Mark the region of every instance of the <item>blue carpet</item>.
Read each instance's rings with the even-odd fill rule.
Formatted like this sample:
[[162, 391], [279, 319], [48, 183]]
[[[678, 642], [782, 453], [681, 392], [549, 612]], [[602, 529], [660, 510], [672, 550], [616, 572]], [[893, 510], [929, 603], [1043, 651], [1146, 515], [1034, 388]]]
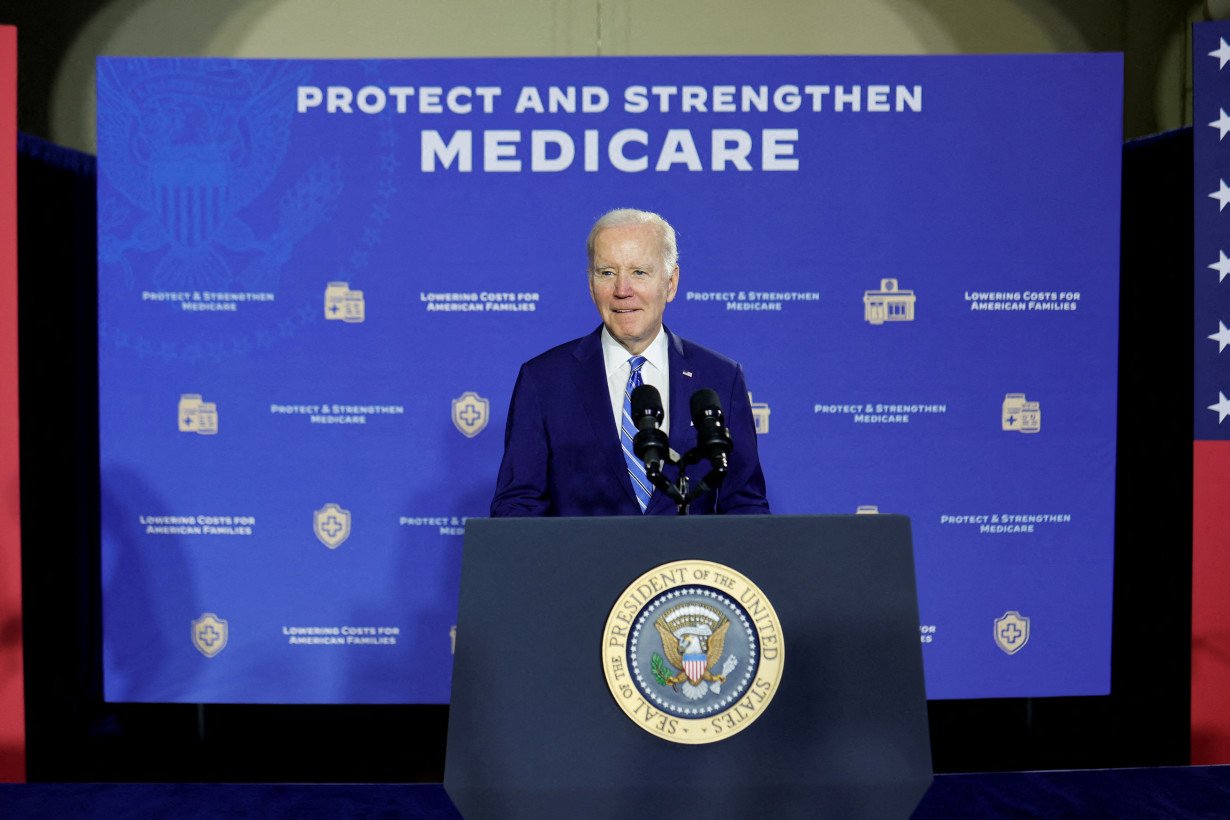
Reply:
[[[456, 820], [459, 816], [440, 784], [312, 784], [0, 784], [0, 816], [19, 818], [285, 818], [426, 818], [432, 820]], [[1230, 766], [1046, 772], [939, 775], [913, 816], [917, 820], [968, 818], [1230, 818]], [[585, 816], [573, 806], [571, 816]], [[773, 816], [772, 807], [766, 807], [765, 816]]]
[[948, 818], [1205, 818], [1230, 819], [1230, 766], [1206, 766], [983, 774], [938, 775], [913, 816], [916, 820]]

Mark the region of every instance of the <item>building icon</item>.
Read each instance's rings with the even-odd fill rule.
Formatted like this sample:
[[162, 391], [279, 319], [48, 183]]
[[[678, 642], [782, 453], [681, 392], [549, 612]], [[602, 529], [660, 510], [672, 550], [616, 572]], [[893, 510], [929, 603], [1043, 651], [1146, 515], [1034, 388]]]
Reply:
[[769, 419], [771, 410], [768, 404], [763, 402], [755, 402], [752, 398], [750, 390], [748, 396], [752, 411], [754, 423], [755, 434], [762, 435], [769, 433]]
[[913, 321], [916, 298], [913, 290], [899, 290], [897, 278], [882, 278], [880, 290], [866, 290], [863, 299], [865, 307], [864, 319], [875, 326], [888, 322], [904, 322]]

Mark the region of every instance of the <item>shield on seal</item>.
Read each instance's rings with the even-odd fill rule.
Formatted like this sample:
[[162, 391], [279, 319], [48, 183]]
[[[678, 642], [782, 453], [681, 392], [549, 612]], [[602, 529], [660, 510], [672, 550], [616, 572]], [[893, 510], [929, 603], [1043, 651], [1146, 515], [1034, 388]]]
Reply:
[[690, 653], [683, 656], [684, 664], [684, 671], [687, 676], [689, 681], [694, 685], [698, 684], [701, 680], [703, 675], [706, 670], [707, 658], [706, 654], [692, 654]]
[[313, 521], [314, 532], [319, 540], [330, 549], [335, 549], [348, 539], [351, 531], [351, 513], [334, 503], [327, 503], [321, 509], [314, 512]]
[[472, 391], [466, 391], [459, 397], [452, 400], [452, 420], [456, 428], [467, 437], [472, 438], [480, 433], [487, 426], [489, 419], [489, 400]]
[[1001, 617], [994, 620], [994, 636], [996, 644], [1001, 650], [1010, 655], [1016, 654], [1028, 641], [1030, 632], [1030, 618], [1022, 616], [1018, 611], [1008, 611]]
[[213, 658], [226, 646], [228, 639], [228, 622], [213, 613], [203, 613], [200, 617], [192, 621], [191, 630], [192, 643], [206, 658]]

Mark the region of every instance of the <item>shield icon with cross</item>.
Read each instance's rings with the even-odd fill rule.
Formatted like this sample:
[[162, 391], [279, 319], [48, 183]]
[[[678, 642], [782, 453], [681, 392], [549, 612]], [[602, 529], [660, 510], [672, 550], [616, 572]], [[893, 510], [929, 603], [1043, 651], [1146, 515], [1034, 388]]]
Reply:
[[1021, 615], [1016, 611], [1008, 611], [1001, 617], [994, 620], [994, 634], [996, 645], [1007, 654], [1012, 655], [1019, 651], [1028, 642], [1030, 631], [1030, 619]]
[[313, 523], [313, 529], [318, 539], [329, 549], [335, 549], [348, 539], [351, 531], [351, 513], [334, 503], [327, 503], [321, 509], [314, 512]]
[[487, 426], [489, 419], [489, 400], [472, 391], [466, 391], [459, 397], [452, 400], [452, 419], [456, 428], [467, 437], [472, 438], [481, 432]]
[[228, 622], [213, 613], [203, 613], [200, 617], [192, 621], [191, 632], [193, 645], [207, 658], [213, 658], [226, 646], [228, 639]]

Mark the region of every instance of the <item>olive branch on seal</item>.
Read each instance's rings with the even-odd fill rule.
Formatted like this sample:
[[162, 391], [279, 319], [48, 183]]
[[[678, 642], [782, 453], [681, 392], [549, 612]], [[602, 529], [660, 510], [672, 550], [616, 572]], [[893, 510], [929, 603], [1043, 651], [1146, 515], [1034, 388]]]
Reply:
[[671, 673], [660, 654], [654, 653], [651, 659], [651, 670], [655, 679], [659, 684], [664, 686], [668, 685], [667, 680]]

